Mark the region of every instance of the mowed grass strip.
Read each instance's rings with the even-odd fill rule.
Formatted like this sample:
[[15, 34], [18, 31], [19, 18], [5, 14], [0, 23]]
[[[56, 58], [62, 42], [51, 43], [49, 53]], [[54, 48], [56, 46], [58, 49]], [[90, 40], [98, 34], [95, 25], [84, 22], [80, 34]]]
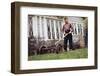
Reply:
[[87, 48], [81, 48], [83, 49], [78, 49], [66, 52], [62, 52], [58, 54], [54, 53], [51, 53], [38, 55], [29, 56], [28, 59], [29, 60], [49, 60], [62, 59], [74, 59], [87, 58], [88, 56], [88, 52]]

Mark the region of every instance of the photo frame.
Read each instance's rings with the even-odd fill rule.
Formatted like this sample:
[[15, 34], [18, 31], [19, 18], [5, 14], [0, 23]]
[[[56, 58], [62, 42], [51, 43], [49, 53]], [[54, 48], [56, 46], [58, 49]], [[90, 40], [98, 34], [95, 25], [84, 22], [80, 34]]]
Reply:
[[[18, 2], [14, 2], [12, 3], [11, 4], [11, 72], [16, 74], [31, 73], [50, 72], [65, 71], [82, 70], [93, 69], [97, 69], [97, 32], [98, 34], [97, 27], [97, 7], [91, 6], [72, 5], [54, 4], [40, 3]], [[28, 36], [35, 34], [34, 35], [34, 36], [38, 34], [38, 36], [43, 36], [48, 37], [45, 35], [48, 35], [49, 41], [51, 37], [53, 39], [54, 39], [58, 37], [59, 41], [61, 37], [60, 36], [62, 35], [57, 36], [57, 34], [55, 33], [55, 31], [57, 31], [54, 26], [52, 29], [51, 24], [53, 24], [52, 25], [56, 24], [56, 19], [57, 20], [58, 20], [60, 26], [60, 23], [61, 19], [65, 19], [65, 18], [69, 19], [71, 23], [71, 19], [73, 21], [77, 20], [77, 21], [81, 20], [82, 23], [83, 21], [82, 20], [86, 21], [88, 29], [88, 42], [86, 42], [88, 47], [87, 48], [87, 53], [86, 57], [81, 57], [77, 59], [77, 58], [62, 59], [56, 60], [58, 59], [48, 60], [50, 59], [44, 60], [46, 59], [42, 60], [41, 58], [36, 60], [35, 59], [31, 60], [30, 59], [29, 57], [30, 55], [29, 49], [32, 48], [28, 45], [30, 44]], [[40, 24], [35, 24], [37, 25], [41, 25], [44, 24], [45, 26], [45, 22], [41, 20], [43, 19], [44, 20], [49, 18], [50, 19], [54, 18], [54, 24], [52, 22], [53, 22], [51, 19], [50, 29], [53, 30], [49, 32], [46, 34], [47, 31], [43, 30], [44, 29], [40, 26], [41, 27], [35, 26], [35, 25], [34, 23], [37, 23], [35, 19], [36, 16], [36, 19], [41, 18], [40, 22], [43, 22]], [[28, 28], [30, 28], [30, 26], [32, 23], [33, 29], [36, 27], [37, 27], [36, 29], [40, 28], [39, 29], [32, 32], [29, 32]], [[80, 33], [84, 32], [84, 28], [82, 32], [80, 32], [80, 30], [76, 25], [76, 29], [77, 29], [76, 33], [80, 34]], [[36, 54], [37, 57], [38, 55], [38, 53], [36, 52], [32, 52], [32, 54]], [[83, 22], [82, 25], [80, 24], [76, 24], [80, 27], [79, 28], [82, 28], [80, 26], [83, 26]], [[44, 50], [43, 52], [39, 52], [39, 54], [42, 53], [44, 53]], [[32, 19], [35, 22], [31, 22]], [[49, 22], [47, 22], [47, 25], [49, 25]], [[33, 32], [37, 31], [37, 33], [33, 33]], [[38, 50], [41, 47], [37, 47]], [[58, 57], [58, 51], [56, 51]], [[41, 29], [43, 31], [41, 34]], [[84, 38], [85, 34], [83, 34], [83, 36]], [[40, 31], [40, 34], [42, 35], [39, 35], [39, 33]], [[73, 24], [72, 24], [73, 26], [75, 25]], [[59, 31], [61, 31], [60, 28]], [[43, 35], [42, 34], [43, 33], [45, 34]], [[50, 51], [48, 52], [53, 52], [51, 51]], [[74, 29], [75, 31], [75, 26]], [[52, 32], [53, 31], [54, 31], [54, 33]], [[48, 54], [47, 52], [46, 54]], [[63, 23], [63, 20], [62, 21]], [[49, 31], [49, 28], [48, 29]], [[74, 33], [73, 34], [74, 36]]]

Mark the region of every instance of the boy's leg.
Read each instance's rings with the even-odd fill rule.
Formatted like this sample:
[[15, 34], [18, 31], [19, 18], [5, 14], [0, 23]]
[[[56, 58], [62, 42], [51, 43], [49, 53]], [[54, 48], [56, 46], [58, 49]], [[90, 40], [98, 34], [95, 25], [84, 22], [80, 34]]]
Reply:
[[73, 43], [72, 38], [72, 34], [69, 34], [69, 49], [73, 49]]
[[68, 41], [67, 37], [68, 36], [64, 37], [64, 50], [67, 51], [67, 41]]

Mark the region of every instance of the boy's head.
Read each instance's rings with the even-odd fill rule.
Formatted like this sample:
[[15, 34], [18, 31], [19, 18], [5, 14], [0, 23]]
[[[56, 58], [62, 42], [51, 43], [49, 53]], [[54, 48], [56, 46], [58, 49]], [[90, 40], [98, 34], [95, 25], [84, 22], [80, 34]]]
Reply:
[[68, 24], [68, 22], [67, 18], [64, 18], [65, 25], [66, 24]]

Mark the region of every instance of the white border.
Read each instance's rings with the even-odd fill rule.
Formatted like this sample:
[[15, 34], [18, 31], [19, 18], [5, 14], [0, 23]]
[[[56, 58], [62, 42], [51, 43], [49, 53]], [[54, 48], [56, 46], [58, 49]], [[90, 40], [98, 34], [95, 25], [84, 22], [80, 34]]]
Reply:
[[[82, 66], [87, 66], [94, 65], [94, 11], [82, 10], [65, 9], [50, 8], [34, 7], [21, 7], [20, 10], [20, 15], [21, 19], [20, 28], [21, 32], [20, 33], [20, 48], [21, 46], [20, 51], [20, 68], [21, 70], [30, 69], [36, 69], [51, 68], [69, 67]], [[28, 26], [27, 27], [28, 23], [28, 14], [43, 15], [49, 15], [64, 16], [73, 16], [88, 17], [88, 58], [86, 59], [72, 59], [56, 60], [50, 60], [34, 61], [28, 61], [28, 40], [27, 42], [28, 34], [27, 36], [28, 28], [27, 30]]]

